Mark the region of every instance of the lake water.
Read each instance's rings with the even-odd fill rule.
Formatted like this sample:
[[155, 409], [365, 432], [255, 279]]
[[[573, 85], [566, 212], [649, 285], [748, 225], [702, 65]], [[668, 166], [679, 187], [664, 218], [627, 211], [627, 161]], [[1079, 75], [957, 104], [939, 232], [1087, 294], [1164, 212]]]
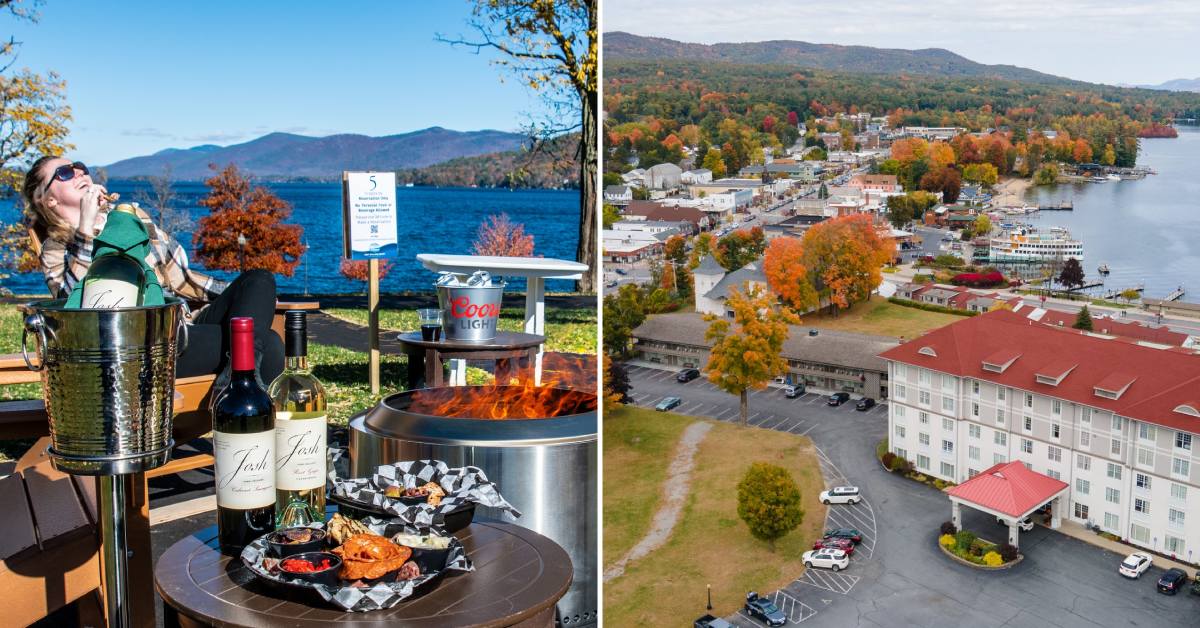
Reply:
[[[578, 238], [579, 192], [575, 190], [518, 190], [414, 187], [397, 189], [400, 253], [389, 275], [381, 283], [382, 292], [428, 291], [437, 276], [420, 265], [414, 257], [419, 253], [469, 254], [478, 228], [490, 215], [504, 213], [535, 237], [535, 255], [574, 261]], [[289, 223], [302, 225], [309, 250], [291, 277], [278, 276], [279, 290], [284, 293], [340, 294], [365, 292], [365, 283], [346, 279], [339, 274], [342, 246], [341, 183], [285, 183], [265, 185], [294, 208]], [[209, 190], [201, 183], [176, 183], [176, 206], [188, 211], [195, 220], [208, 212], [197, 203]], [[14, 276], [0, 283], [17, 294], [44, 293], [46, 289], [41, 273]], [[136, 191], [148, 187], [143, 182], [111, 181], [108, 190], [120, 193], [123, 200], [134, 200]], [[11, 200], [0, 201], [0, 220], [7, 222], [19, 219]], [[547, 290], [572, 291], [573, 281], [549, 280]], [[192, 253], [192, 233], [172, 234]], [[519, 279], [509, 284], [512, 290], [524, 290], [524, 281]], [[215, 271], [211, 274], [228, 280], [237, 274]], [[192, 257], [193, 267], [204, 268]]]
[[1142, 139], [1138, 165], [1151, 167], [1158, 173], [1139, 180], [1073, 184], [1031, 188], [1026, 195], [1028, 201], [1045, 205], [1073, 198], [1075, 210], [1042, 212], [1027, 217], [1027, 221], [1041, 228], [1058, 225], [1068, 228], [1074, 237], [1083, 241], [1086, 277], [1090, 282], [1101, 278], [1096, 268], [1105, 262], [1112, 272], [1105, 280], [1105, 290], [1128, 288], [1144, 283], [1146, 296], [1161, 298], [1179, 286], [1191, 291], [1183, 300], [1194, 302], [1200, 301], [1200, 181], [1197, 168], [1200, 163], [1200, 127], [1178, 125], [1179, 137], [1171, 139]]

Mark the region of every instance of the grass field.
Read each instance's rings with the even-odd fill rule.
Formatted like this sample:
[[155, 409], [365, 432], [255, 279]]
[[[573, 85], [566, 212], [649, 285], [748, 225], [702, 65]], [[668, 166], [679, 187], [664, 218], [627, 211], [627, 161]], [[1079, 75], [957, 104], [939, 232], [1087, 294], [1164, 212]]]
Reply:
[[[590, 354], [596, 354], [598, 341], [597, 313], [594, 308], [569, 309], [559, 308], [547, 308], [545, 313], [546, 341], [545, 349], [549, 351]], [[401, 310], [380, 309], [380, 325], [382, 329], [397, 331], [414, 331], [419, 329], [416, 311], [411, 309]], [[524, 323], [524, 309], [506, 308], [501, 310], [501, 317], [497, 327], [503, 331], [522, 331]], [[365, 309], [330, 308], [321, 310], [328, 314], [356, 324], [367, 325], [368, 314]]]
[[832, 330], [886, 336], [909, 339], [916, 337], [926, 332], [964, 319], [960, 316], [906, 307], [892, 303], [881, 297], [875, 296], [868, 302], [858, 303], [834, 316], [827, 314], [810, 314], [802, 316], [802, 325]]
[[[705, 612], [705, 585], [711, 583], [715, 616], [729, 615], [741, 607], [747, 590], [773, 591], [803, 574], [800, 556], [821, 533], [826, 509], [816, 500], [823, 487], [814, 448], [809, 438], [717, 422], [698, 448], [690, 492], [680, 520], [666, 544], [648, 556], [627, 566], [625, 574], [606, 583], [604, 596], [606, 624], [619, 626], [682, 625]], [[604, 420], [605, 440], [605, 564], [617, 557], [609, 542], [630, 547], [649, 526], [649, 519], [633, 501], [646, 502], [651, 514], [662, 492], [661, 481], [680, 431], [694, 419], [629, 407], [607, 414]], [[801, 489], [805, 513], [802, 525], [777, 542], [773, 553], [766, 543], [753, 539], [736, 513], [736, 485], [750, 464], [761, 460], [787, 468]], [[626, 462], [640, 459], [663, 460], [664, 468], [657, 478], [631, 474]], [[614, 491], [631, 492], [631, 496], [615, 499]]]

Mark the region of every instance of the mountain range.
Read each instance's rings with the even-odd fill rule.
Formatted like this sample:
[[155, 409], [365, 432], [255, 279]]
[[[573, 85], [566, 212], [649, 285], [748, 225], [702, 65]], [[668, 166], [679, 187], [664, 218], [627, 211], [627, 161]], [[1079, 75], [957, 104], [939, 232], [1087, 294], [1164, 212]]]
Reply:
[[1012, 65], [988, 65], [975, 62], [945, 49], [933, 48], [914, 50], [819, 44], [800, 41], [781, 40], [758, 42], [703, 44], [682, 42], [664, 38], [646, 37], [619, 31], [604, 33], [603, 52], [606, 59], [644, 60], [681, 59], [746, 64], [793, 65], [808, 68], [857, 73], [871, 73], [933, 75], [937, 76], [995, 78], [1042, 84], [1067, 84], [1076, 81]]
[[494, 130], [460, 132], [435, 126], [414, 132], [380, 137], [348, 134], [314, 137], [279, 132], [266, 135], [244, 143], [227, 146], [203, 145], [185, 149], [169, 148], [150, 155], [122, 160], [106, 166], [108, 176], [114, 178], [131, 178], [161, 175], [168, 166], [173, 180], [202, 180], [212, 175], [209, 164], [225, 165], [233, 163], [245, 172], [259, 178], [274, 179], [337, 179], [344, 170], [392, 170], [423, 167], [455, 159], [518, 149], [528, 140], [525, 135]]
[[1200, 92], [1200, 77], [1193, 79], [1174, 79], [1155, 85], [1128, 85], [1122, 84], [1121, 87], [1135, 87], [1149, 89], [1173, 91]]

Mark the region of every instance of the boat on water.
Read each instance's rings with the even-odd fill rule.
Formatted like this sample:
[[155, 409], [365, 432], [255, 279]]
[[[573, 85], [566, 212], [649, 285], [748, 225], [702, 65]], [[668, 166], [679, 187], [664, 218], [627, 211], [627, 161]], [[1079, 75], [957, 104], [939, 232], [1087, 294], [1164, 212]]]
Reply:
[[1001, 208], [1002, 212], [1009, 215], [1025, 215], [1038, 212], [1039, 211], [1039, 207], [1035, 205], [1026, 205], [1022, 206], [1010, 206]]
[[989, 261], [994, 262], [1047, 262], [1072, 258], [1083, 262], [1083, 242], [1073, 238], [1067, 229], [1060, 227], [1052, 227], [1044, 231], [1039, 231], [1028, 225], [1003, 231], [989, 240]]
[[1098, 268], [1098, 272], [1103, 275], [1107, 275], [1110, 273], [1110, 269], [1106, 263], [1102, 263]]
[[1105, 178], [1110, 181], [1117, 181], [1121, 180], [1121, 177], [1117, 174], [1108, 174]]
[[1108, 177], [1100, 176], [1096, 176], [1088, 179], [1090, 181], [1094, 183], [1105, 183], [1109, 181]]
[[409, 188], [414, 187], [414, 183], [410, 182], [404, 185], [404, 187]]

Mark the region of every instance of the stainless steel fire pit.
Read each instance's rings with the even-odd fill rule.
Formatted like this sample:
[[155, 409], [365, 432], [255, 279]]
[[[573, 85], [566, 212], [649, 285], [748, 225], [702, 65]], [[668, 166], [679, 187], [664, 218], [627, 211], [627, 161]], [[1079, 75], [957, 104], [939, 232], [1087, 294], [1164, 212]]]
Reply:
[[[571, 557], [574, 570], [574, 584], [557, 606], [563, 626], [595, 624], [598, 608], [597, 571], [597, 415], [595, 394], [553, 388], [549, 393], [559, 408], [556, 416], [541, 418], [494, 419], [454, 418], [410, 411], [414, 394], [444, 396], [467, 389], [478, 395], [496, 395], [513, 386], [426, 389], [395, 394], [385, 398], [375, 407], [350, 421], [349, 444], [352, 470], [356, 477], [368, 477], [377, 466], [406, 460], [439, 459], [453, 466], [473, 465], [482, 469], [523, 516], [515, 522], [550, 538], [563, 547]], [[480, 507], [476, 516], [498, 518], [502, 515]]]

